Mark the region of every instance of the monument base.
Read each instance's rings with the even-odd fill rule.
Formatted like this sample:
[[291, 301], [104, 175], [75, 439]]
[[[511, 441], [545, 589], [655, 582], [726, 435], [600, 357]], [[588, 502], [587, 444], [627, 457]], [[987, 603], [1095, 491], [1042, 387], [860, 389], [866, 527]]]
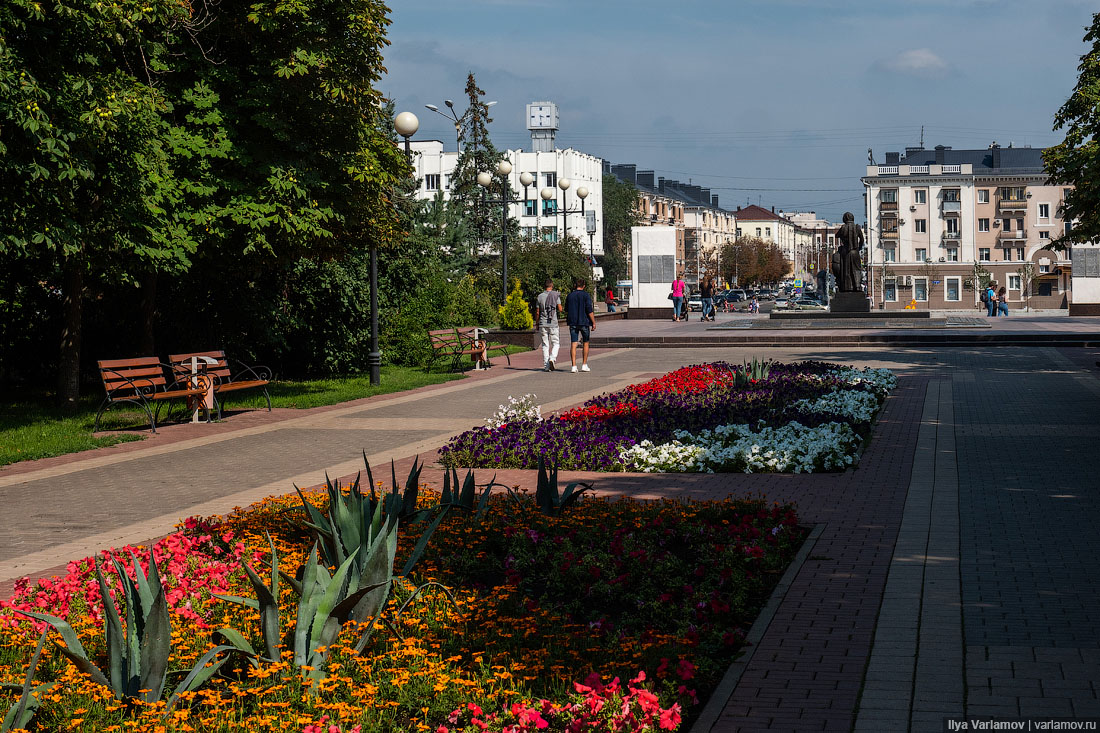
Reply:
[[839, 292], [831, 296], [829, 304], [831, 314], [864, 313], [870, 312], [870, 302], [868, 298], [864, 293], [856, 292]]

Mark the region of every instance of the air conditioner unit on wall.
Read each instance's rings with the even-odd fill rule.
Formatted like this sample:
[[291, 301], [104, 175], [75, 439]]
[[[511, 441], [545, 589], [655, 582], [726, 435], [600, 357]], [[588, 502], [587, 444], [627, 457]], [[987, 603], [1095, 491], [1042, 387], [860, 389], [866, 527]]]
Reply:
[[908, 275], [902, 276], [902, 287], [911, 287], [913, 283], [912, 280], [912, 276]]

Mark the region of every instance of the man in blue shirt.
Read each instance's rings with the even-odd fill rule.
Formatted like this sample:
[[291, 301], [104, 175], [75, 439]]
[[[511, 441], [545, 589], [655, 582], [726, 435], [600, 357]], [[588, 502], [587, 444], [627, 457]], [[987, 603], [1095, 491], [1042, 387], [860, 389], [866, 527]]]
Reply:
[[587, 282], [579, 277], [575, 282], [574, 290], [570, 292], [565, 301], [565, 307], [571, 342], [570, 350], [571, 362], [571, 372], [575, 374], [578, 370], [576, 363], [577, 342], [582, 342], [582, 364], [579, 371], [590, 372], [587, 362], [589, 351], [590, 330], [594, 330], [595, 326], [593, 303], [591, 296], [585, 289]]

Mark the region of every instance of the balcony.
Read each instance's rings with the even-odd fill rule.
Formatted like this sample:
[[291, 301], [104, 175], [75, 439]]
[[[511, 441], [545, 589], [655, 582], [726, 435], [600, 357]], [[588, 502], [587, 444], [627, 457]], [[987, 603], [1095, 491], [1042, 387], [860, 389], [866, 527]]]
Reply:
[[929, 165], [918, 166], [914, 165], [915, 166], [910, 166], [910, 174], [929, 174]]
[[896, 212], [898, 209], [898, 203], [895, 201], [892, 202], [888, 201], [881, 201], [879, 205], [880, 211], [885, 212], [889, 212], [891, 211]]
[[878, 165], [878, 175], [897, 175], [899, 171], [898, 165], [890, 166]]
[[1027, 239], [1027, 230], [1019, 230], [1015, 231], [1002, 231], [998, 232], [998, 241], [1023, 241]]
[[960, 232], [956, 231], [945, 231], [942, 235], [942, 239], [944, 243], [957, 243], [961, 238]]
[[891, 231], [883, 231], [879, 234], [883, 240], [894, 240], [898, 239], [898, 230], [893, 230]]
[[944, 200], [941, 204], [941, 209], [943, 213], [948, 214], [946, 213], [961, 214], [961, 201]]
[[961, 173], [962, 167], [959, 163], [955, 165], [943, 165], [941, 169], [943, 174], [956, 174]]
[[1005, 211], [1022, 211], [1027, 209], [1027, 200], [1025, 199], [1019, 200], [1002, 199], [998, 200], [998, 208]]

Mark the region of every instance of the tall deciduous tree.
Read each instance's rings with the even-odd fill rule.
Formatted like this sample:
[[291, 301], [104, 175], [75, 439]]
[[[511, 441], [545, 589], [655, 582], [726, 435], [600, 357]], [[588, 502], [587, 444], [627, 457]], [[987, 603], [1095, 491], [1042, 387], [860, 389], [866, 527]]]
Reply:
[[721, 251], [721, 275], [729, 282], [735, 282], [740, 286], [748, 286], [773, 283], [779, 280], [790, 271], [791, 263], [783, 254], [779, 246], [773, 242], [755, 237], [741, 237], [734, 242], [723, 245]]
[[606, 283], [611, 286], [627, 276], [631, 242], [631, 228], [640, 224], [639, 201], [639, 192], [635, 187], [610, 174], [603, 176], [602, 190], [603, 212], [603, 228], [604, 256], [602, 262]]
[[1083, 39], [1091, 48], [1081, 58], [1078, 81], [1073, 92], [1054, 118], [1054, 130], [1067, 129], [1063, 142], [1044, 151], [1043, 156], [1047, 171], [1054, 183], [1071, 184], [1074, 188], [1065, 197], [1062, 217], [1067, 220], [1076, 219], [1077, 225], [1053, 242], [1051, 248], [1064, 249], [1067, 245], [1100, 239], [1100, 13], [1096, 13]]

